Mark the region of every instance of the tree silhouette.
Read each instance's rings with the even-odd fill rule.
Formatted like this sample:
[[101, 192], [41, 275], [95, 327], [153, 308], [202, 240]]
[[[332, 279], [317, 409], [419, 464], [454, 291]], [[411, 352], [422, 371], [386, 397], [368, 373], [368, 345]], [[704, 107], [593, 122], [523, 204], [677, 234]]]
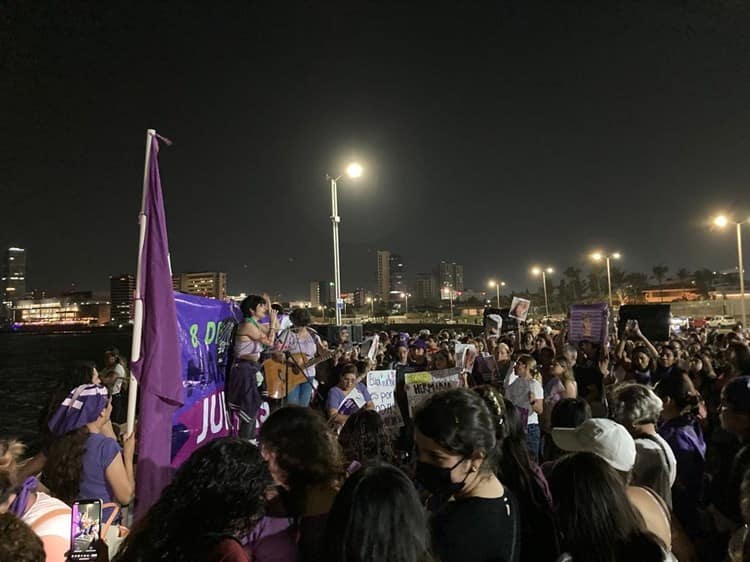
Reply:
[[653, 277], [657, 280], [657, 282], [660, 288], [662, 287], [664, 277], [669, 270], [668, 266], [664, 265], [657, 265], [652, 268]]
[[677, 278], [682, 282], [684, 282], [689, 279], [692, 275], [685, 267], [679, 269], [676, 273]]

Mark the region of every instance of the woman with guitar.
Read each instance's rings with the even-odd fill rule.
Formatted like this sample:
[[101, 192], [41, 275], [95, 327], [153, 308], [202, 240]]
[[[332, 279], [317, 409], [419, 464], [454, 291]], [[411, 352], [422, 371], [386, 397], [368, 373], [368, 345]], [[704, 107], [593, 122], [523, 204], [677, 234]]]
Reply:
[[[273, 346], [276, 332], [278, 328], [277, 312], [271, 308], [269, 296], [264, 294], [263, 296], [251, 295], [244, 299], [240, 305], [244, 320], [237, 329], [234, 344], [234, 362], [229, 377], [226, 394], [227, 404], [232, 414], [238, 418], [238, 433], [241, 437], [252, 438], [255, 430], [255, 418], [261, 403], [257, 374], [260, 370], [260, 356], [264, 346]], [[271, 322], [267, 324], [259, 323], [268, 314]]]
[[286, 404], [295, 404], [301, 406], [309, 406], [314, 386], [313, 382], [315, 378], [315, 364], [326, 360], [332, 356], [322, 345], [319, 337], [309, 326], [311, 320], [308, 310], [301, 308], [292, 310], [289, 317], [292, 327], [282, 331], [277, 338], [276, 350], [283, 352], [283, 356], [278, 356], [263, 363], [268, 394], [271, 399], [280, 399], [286, 397]]

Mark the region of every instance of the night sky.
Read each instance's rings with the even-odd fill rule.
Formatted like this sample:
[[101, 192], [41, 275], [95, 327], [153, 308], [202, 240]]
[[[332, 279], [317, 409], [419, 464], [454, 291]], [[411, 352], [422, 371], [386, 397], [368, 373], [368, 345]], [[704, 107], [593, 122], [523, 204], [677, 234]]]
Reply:
[[375, 286], [376, 249], [388, 249], [403, 254], [409, 278], [443, 260], [464, 263], [467, 287], [483, 288], [490, 277], [506, 279], [512, 288], [536, 287], [527, 270], [532, 264], [587, 267], [586, 253], [601, 247], [624, 253], [623, 270], [650, 272], [652, 266], [727, 269], [737, 264], [733, 234], [713, 232], [704, 223], [719, 208], [747, 213], [746, 194], [750, 185], [750, 7], [740, 0], [582, 2], [553, 0], [485, 3], [383, 2], [302, 3], [280, 2], [147, 3], [116, 7], [107, 2], [5, 2], [0, 12], [0, 243], [28, 249], [28, 288], [106, 289], [110, 273], [134, 271], [146, 128], [152, 127], [175, 142], [159, 154], [174, 271], [227, 270], [230, 293], [266, 291], [288, 298], [308, 297], [308, 280], [332, 278], [329, 174], [340, 173], [349, 159], [360, 159], [366, 171], [360, 181], [339, 183], [343, 290]]

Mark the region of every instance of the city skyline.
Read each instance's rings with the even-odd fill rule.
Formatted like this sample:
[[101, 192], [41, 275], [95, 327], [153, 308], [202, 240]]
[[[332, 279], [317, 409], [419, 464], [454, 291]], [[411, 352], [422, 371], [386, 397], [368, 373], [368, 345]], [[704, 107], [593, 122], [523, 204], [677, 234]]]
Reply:
[[740, 3], [683, 4], [544, 2], [513, 5], [432, 7], [339, 3], [322, 6], [216, 5], [199, 8], [165, 2], [144, 13], [133, 7], [84, 3], [68, 8], [13, 2], [6, 14], [8, 41], [0, 58], [5, 129], [14, 133], [0, 138], [0, 199], [7, 211], [0, 227], [0, 244], [27, 248], [29, 287], [106, 288], [108, 273], [135, 270], [145, 131], [150, 126], [175, 142], [159, 154], [174, 271], [227, 271], [230, 293], [265, 290], [304, 296], [308, 280], [333, 278], [327, 174], [338, 175], [351, 159], [363, 163], [362, 178], [339, 182], [342, 289], [368, 286], [378, 248], [399, 250], [413, 276], [442, 260], [464, 264], [466, 286], [478, 288], [491, 278], [505, 278], [511, 287], [534, 287], [527, 270], [534, 264], [583, 264], [594, 249], [616, 248], [625, 256], [622, 269], [647, 272], [655, 264], [729, 270], [737, 260], [731, 234], [712, 232], [706, 222], [717, 211], [732, 211], [743, 219], [750, 176], [750, 113], [745, 109], [749, 92], [750, 12]]

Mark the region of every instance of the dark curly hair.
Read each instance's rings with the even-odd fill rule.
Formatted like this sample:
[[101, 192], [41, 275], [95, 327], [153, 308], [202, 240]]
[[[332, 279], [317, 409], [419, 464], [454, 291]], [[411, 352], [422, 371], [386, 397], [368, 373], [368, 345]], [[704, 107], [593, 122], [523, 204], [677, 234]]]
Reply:
[[78, 496], [83, 468], [83, 457], [90, 432], [85, 425], [54, 440], [50, 446], [44, 470], [44, 483], [55, 497], [68, 504], [72, 504]]
[[492, 416], [483, 399], [474, 391], [462, 388], [457, 388], [436, 393], [430, 396], [416, 413], [414, 421], [416, 428], [423, 434], [451, 453], [467, 458], [477, 451], [485, 452], [487, 462], [482, 465], [482, 471], [495, 471], [498, 454], [496, 434]]
[[164, 562], [183, 562], [206, 559], [212, 548], [222, 539], [247, 529], [262, 514], [264, 493], [270, 484], [270, 477], [257, 447], [240, 438], [228, 437], [214, 440], [196, 450], [177, 471], [173, 480], [164, 490], [159, 499], [134, 527], [113, 562], [148, 562], [158, 560]]
[[390, 440], [386, 434], [381, 415], [372, 410], [361, 409], [349, 417], [341, 430], [338, 440], [342, 448], [344, 456], [347, 462], [357, 461], [363, 464], [368, 461], [380, 460], [386, 462], [393, 462], [393, 453]]
[[327, 483], [338, 480], [343, 474], [344, 462], [340, 446], [321, 414], [309, 408], [291, 405], [276, 410], [264, 423], [260, 431], [260, 440], [264, 450], [275, 453], [275, 461], [279, 468], [285, 475], [285, 485], [293, 492], [300, 492], [310, 485]]
[[44, 562], [46, 557], [42, 541], [31, 528], [18, 517], [10, 513], [2, 513], [0, 517], [0, 552], [0, 560], [18, 562]]

